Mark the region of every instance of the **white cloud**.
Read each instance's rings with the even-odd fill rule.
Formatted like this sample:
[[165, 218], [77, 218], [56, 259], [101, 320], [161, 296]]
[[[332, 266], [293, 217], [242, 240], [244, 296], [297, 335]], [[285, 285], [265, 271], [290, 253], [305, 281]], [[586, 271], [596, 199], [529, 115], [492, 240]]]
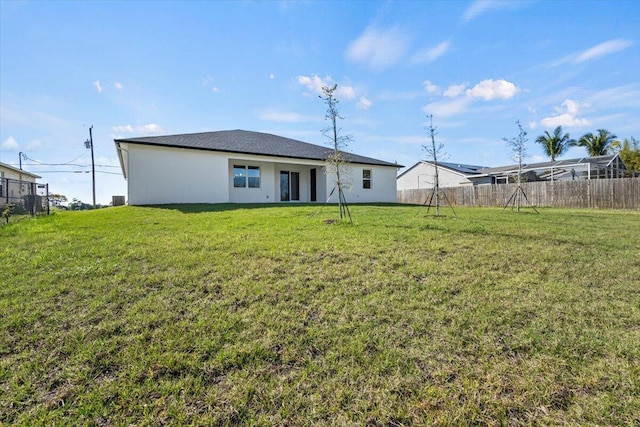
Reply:
[[636, 84], [630, 84], [606, 89], [593, 93], [586, 100], [592, 105], [614, 105], [618, 108], [631, 109], [640, 107], [640, 85]]
[[352, 100], [356, 98], [356, 92], [354, 88], [350, 86], [340, 86], [340, 84], [337, 88], [336, 92], [336, 96], [343, 99]]
[[355, 106], [359, 109], [361, 109], [368, 110], [372, 104], [372, 103], [366, 96], [362, 96], [364, 97], [361, 97], [357, 105]]
[[448, 41], [444, 41], [436, 46], [431, 48], [422, 50], [418, 52], [411, 58], [413, 63], [433, 62], [449, 50], [451, 43]]
[[117, 90], [121, 90], [123, 89], [123, 85], [119, 82], [116, 82], [115, 81], [114, 86]]
[[[545, 128], [550, 129], [558, 126], [569, 127], [589, 126], [591, 122], [589, 120], [582, 118], [578, 118], [583, 107], [588, 107], [588, 104], [583, 104], [571, 99], [567, 99], [558, 107], [553, 108], [558, 114], [551, 116], [542, 119], [539, 124]], [[533, 129], [536, 126], [532, 126]]]
[[579, 64], [600, 58], [622, 50], [633, 45], [633, 42], [629, 40], [619, 39], [614, 39], [599, 44], [583, 51], [570, 54], [549, 64], [549, 67], [556, 67], [568, 63]]
[[130, 125], [120, 125], [118, 126], [114, 126], [112, 129], [113, 132], [120, 133], [120, 134], [125, 133], [134, 133], [134, 130], [132, 126]]
[[19, 145], [15, 139], [11, 136], [9, 136], [0, 146], [3, 150], [12, 151], [18, 150], [19, 149]]
[[561, 105], [561, 107], [556, 107], [556, 111], [561, 112], [564, 110], [568, 113], [572, 115], [577, 115], [581, 106], [578, 102], [570, 99], [566, 99]]
[[439, 89], [439, 87], [428, 80], [427, 80], [423, 82], [423, 85], [425, 89], [428, 93], [436, 93]]
[[145, 135], [165, 133], [165, 129], [163, 127], [153, 123], [149, 124], [138, 126], [135, 127], [131, 125], [120, 125], [112, 127], [112, 131], [118, 134], [140, 134]]
[[506, 100], [516, 95], [520, 90], [512, 83], [505, 80], [487, 80], [483, 80], [471, 89], [469, 89], [465, 92], [468, 97], [477, 97], [482, 98], [486, 101], [496, 99], [501, 99]]
[[144, 133], [151, 134], [155, 134], [164, 132], [164, 129], [160, 126], [156, 124], [152, 123], [153, 124], [149, 124], [141, 126], [140, 128], [143, 134]]
[[447, 88], [443, 94], [443, 96], [451, 98], [457, 97], [463, 93], [466, 87], [466, 84], [462, 83], [464, 84], [455, 85], [451, 85]]
[[327, 76], [324, 80], [316, 75], [311, 76], [313, 77], [303, 76], [298, 76], [297, 80], [299, 84], [304, 86], [310, 91], [315, 94], [322, 95], [322, 87], [329, 86], [331, 82], [331, 78]]
[[602, 43], [591, 48], [586, 50], [578, 55], [575, 59], [575, 63], [580, 63], [588, 61], [595, 59], [617, 52], [626, 48], [632, 45], [632, 41], [628, 40], [618, 39], [615, 39]]
[[[312, 94], [323, 95], [322, 87], [331, 87], [334, 84], [330, 76], [324, 77], [324, 79], [316, 75], [310, 76], [298, 76], [297, 80], [299, 84], [306, 87]], [[338, 85], [335, 94], [336, 97], [342, 99], [352, 100], [356, 98], [356, 92], [354, 88], [346, 85]]]
[[440, 101], [427, 104], [421, 109], [427, 114], [432, 114], [437, 117], [443, 117], [456, 115], [461, 113], [465, 111], [471, 103], [472, 99], [467, 97], [463, 97], [452, 100]]
[[217, 86], [215, 86], [212, 88], [212, 92], [218, 93], [221, 92], [221, 88], [220, 90]]
[[453, 99], [433, 102], [424, 106], [423, 111], [428, 114], [432, 114], [436, 116], [450, 116], [459, 114], [465, 111], [477, 97], [487, 101], [497, 99], [509, 99], [520, 91], [513, 83], [503, 80], [484, 80], [474, 86], [473, 88], [465, 90], [467, 84], [454, 84], [449, 86], [443, 93], [443, 97]]
[[474, 19], [486, 11], [491, 9], [498, 8], [499, 2], [492, 0], [476, 0], [467, 8], [463, 16], [463, 21], [467, 22]]
[[489, 10], [513, 10], [527, 5], [531, 2], [523, 1], [501, 0], [475, 0], [465, 11], [462, 18], [464, 22], [469, 22]]
[[590, 121], [586, 119], [581, 119], [577, 118], [573, 115], [568, 113], [558, 115], [554, 116], [545, 118], [540, 121], [540, 124], [545, 128], [551, 129], [560, 126], [567, 127], [586, 126], [590, 124]]
[[385, 69], [399, 62], [405, 54], [409, 42], [408, 37], [401, 32], [396, 26], [382, 31], [369, 26], [360, 37], [350, 43], [347, 49], [346, 54], [348, 60], [365, 65], [374, 69]]
[[98, 93], [102, 93], [103, 91], [103, 89], [99, 81], [100, 80], [97, 80], [93, 82], [93, 84], [98, 92]]
[[272, 81], [273, 80], [275, 79], [275, 76], [272, 72], [269, 77]]

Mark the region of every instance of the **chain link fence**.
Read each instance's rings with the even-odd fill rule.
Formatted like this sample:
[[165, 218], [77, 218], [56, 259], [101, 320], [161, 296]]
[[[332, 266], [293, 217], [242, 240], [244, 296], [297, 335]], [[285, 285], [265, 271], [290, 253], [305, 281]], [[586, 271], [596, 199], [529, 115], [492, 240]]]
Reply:
[[28, 215], [49, 215], [49, 201], [48, 184], [43, 184], [6, 178], [0, 180], [0, 212], [5, 223], [9, 222], [9, 218], [13, 216]]

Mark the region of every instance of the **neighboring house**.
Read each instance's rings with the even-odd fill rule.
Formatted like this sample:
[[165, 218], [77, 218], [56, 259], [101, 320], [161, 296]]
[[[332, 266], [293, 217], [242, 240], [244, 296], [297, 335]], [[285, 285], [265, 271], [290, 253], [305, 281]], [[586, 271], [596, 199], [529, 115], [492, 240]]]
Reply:
[[[478, 171], [484, 168], [483, 166], [469, 165], [442, 162], [438, 162], [438, 176], [439, 186], [443, 188], [448, 187], [455, 187], [474, 184], [473, 179], [477, 178], [482, 174]], [[397, 180], [397, 186], [398, 190], [433, 188], [435, 180], [435, 166], [433, 161], [419, 161], [398, 175]], [[487, 183], [491, 183], [490, 178]]]
[[0, 206], [4, 206], [9, 203], [15, 203], [22, 200], [24, 196], [36, 194], [36, 180], [42, 177], [25, 171], [10, 165], [0, 162]]
[[[559, 181], [596, 179], [605, 178], [621, 178], [629, 175], [629, 172], [618, 154], [578, 158], [526, 164], [522, 164], [522, 176], [525, 181], [548, 181], [555, 180]], [[518, 172], [518, 164], [498, 167], [487, 167], [438, 162], [438, 172], [440, 187], [453, 187], [469, 185], [495, 184], [515, 182]], [[398, 183], [398, 190], [425, 188], [432, 188], [434, 184], [435, 167], [432, 161], [420, 161], [404, 171], [397, 177]]]
[[[327, 159], [332, 150], [328, 148], [270, 134], [239, 130], [188, 134], [120, 139], [114, 140], [122, 169], [128, 188], [128, 204], [134, 205], [189, 203], [257, 203], [290, 202], [338, 202], [334, 175], [327, 171]], [[342, 153], [347, 161], [348, 183], [343, 189], [348, 203], [397, 202], [396, 182], [397, 164], [348, 153]]]

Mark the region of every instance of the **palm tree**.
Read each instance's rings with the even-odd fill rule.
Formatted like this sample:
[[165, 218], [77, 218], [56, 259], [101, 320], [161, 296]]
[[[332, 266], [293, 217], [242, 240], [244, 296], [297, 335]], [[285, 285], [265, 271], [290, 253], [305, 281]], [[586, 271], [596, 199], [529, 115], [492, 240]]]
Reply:
[[617, 136], [605, 129], [598, 129], [596, 135], [589, 133], [582, 136], [577, 142], [571, 145], [585, 147], [589, 155], [594, 156], [606, 155], [611, 150], [612, 146], [617, 139]]
[[541, 144], [546, 155], [550, 157], [552, 162], [558, 157], [562, 156], [570, 146], [574, 144], [575, 140], [571, 139], [568, 133], [563, 134], [561, 126], [557, 126], [551, 135], [548, 131], [547, 131], [536, 139], [537, 143]]

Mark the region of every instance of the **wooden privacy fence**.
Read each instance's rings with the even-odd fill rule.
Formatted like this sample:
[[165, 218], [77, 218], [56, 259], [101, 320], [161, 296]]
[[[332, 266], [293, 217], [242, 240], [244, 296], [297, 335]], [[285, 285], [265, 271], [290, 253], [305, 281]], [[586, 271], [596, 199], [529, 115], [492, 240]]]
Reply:
[[[615, 179], [598, 179], [575, 181], [548, 181], [526, 182], [521, 185], [531, 205], [538, 207], [582, 208], [613, 209], [640, 209], [640, 178], [619, 178]], [[504, 207], [517, 189], [517, 184], [496, 184], [494, 185], [482, 185], [446, 188], [440, 188], [446, 195], [449, 202], [454, 206], [483, 206]], [[432, 193], [432, 189], [398, 190], [398, 203], [409, 204], [424, 204]], [[526, 206], [526, 201], [522, 198], [522, 206]], [[441, 201], [441, 206], [446, 206], [446, 201]], [[431, 204], [435, 205], [435, 197]]]

